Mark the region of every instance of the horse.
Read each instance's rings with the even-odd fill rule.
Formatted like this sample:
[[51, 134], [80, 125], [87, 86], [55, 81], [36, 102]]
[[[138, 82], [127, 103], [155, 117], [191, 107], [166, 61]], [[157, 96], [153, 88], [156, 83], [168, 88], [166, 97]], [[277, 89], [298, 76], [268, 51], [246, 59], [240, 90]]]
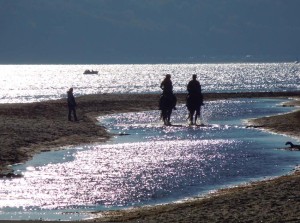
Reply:
[[170, 120], [170, 119], [172, 112], [173, 109], [176, 109], [177, 98], [176, 97], [173, 93], [169, 93], [167, 94], [163, 94], [160, 96], [159, 103], [159, 110], [161, 110], [161, 114], [160, 116], [164, 123], [164, 125], [171, 125]]
[[[193, 93], [195, 94], [188, 94], [186, 100], [186, 105], [189, 112], [189, 116], [188, 117], [190, 125], [196, 125], [198, 116], [200, 120], [200, 117], [201, 107], [203, 104], [203, 98], [202, 94], [197, 94]], [[192, 121], [195, 120], [194, 122]], [[195, 118], [194, 116], [195, 114]]]

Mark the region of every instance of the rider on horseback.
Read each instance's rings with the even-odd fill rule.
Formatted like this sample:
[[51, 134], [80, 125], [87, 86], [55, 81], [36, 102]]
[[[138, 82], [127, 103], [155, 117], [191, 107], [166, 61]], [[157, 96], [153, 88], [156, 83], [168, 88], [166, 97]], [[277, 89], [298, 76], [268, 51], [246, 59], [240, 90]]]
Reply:
[[169, 74], [167, 74], [165, 78], [161, 83], [160, 88], [163, 90], [163, 94], [167, 95], [169, 94], [173, 94], [173, 85], [171, 79], [171, 75]]
[[197, 80], [197, 76], [195, 73], [192, 77], [192, 80], [188, 83], [187, 88], [187, 90], [190, 95], [192, 94], [196, 94], [200, 95], [202, 94], [201, 90], [201, 86], [199, 81]]
[[[188, 109], [190, 112], [189, 116], [190, 122], [190, 124], [195, 124], [196, 124], [197, 118], [198, 117], [200, 117], [200, 107], [205, 104], [203, 104], [203, 97], [200, 83], [197, 79], [197, 75], [195, 73], [192, 77], [192, 80], [188, 83], [187, 88], [188, 93], [187, 100], [187, 105]], [[193, 123], [193, 116], [195, 111], [196, 111], [195, 120], [195, 122]]]
[[167, 74], [165, 78], [161, 83], [160, 87], [163, 91], [159, 101], [159, 109], [162, 111], [161, 116], [163, 120], [165, 125], [170, 125], [170, 118], [172, 111], [172, 109], [176, 110], [176, 105], [177, 99], [175, 95], [173, 93], [173, 85], [171, 79], [171, 75], [169, 74]]

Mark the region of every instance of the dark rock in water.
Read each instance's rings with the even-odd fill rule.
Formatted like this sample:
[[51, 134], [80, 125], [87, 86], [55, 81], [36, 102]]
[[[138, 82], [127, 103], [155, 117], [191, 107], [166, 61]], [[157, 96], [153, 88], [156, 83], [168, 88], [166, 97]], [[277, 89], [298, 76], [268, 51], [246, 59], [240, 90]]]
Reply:
[[246, 128], [262, 128], [266, 126], [263, 125], [250, 125], [246, 126]]
[[126, 136], [131, 134], [125, 133], [120, 133], [117, 135], [122, 136]]

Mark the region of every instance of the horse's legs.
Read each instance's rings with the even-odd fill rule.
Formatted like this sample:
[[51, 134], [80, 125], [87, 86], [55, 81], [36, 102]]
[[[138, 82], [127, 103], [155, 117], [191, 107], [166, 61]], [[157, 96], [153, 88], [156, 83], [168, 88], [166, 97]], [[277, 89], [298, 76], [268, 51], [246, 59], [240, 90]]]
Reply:
[[195, 126], [197, 124], [197, 120], [198, 114], [196, 112], [195, 119]]
[[170, 122], [170, 118], [172, 113], [172, 109], [171, 109], [167, 111], [167, 119], [168, 125], [172, 124]]
[[164, 124], [165, 125], [169, 125], [170, 121], [171, 112], [170, 114], [169, 110], [162, 110], [161, 113], [161, 119], [163, 120]]
[[188, 118], [186, 119], [188, 119], [188, 123], [191, 124], [191, 113], [189, 112]]
[[169, 125], [169, 120], [170, 120], [168, 111], [166, 111], [165, 118], [164, 119], [164, 123], [165, 125]]
[[164, 125], [168, 124], [166, 122], [166, 116], [167, 118], [166, 111], [164, 110], [162, 110], [161, 115], [162, 121], [163, 119]]
[[[197, 121], [198, 116], [200, 121], [201, 122], [201, 120], [200, 120], [201, 118], [200, 117], [201, 113], [200, 115], [201, 109], [201, 107], [200, 107], [196, 109], [195, 122], [196, 125]], [[200, 124], [201, 124], [201, 123], [200, 123]]]
[[194, 124], [193, 121], [193, 119], [195, 111], [193, 110], [191, 111], [189, 111], [189, 119], [190, 123], [188, 124], [193, 125]]
[[164, 110], [161, 110], [161, 114], [160, 117], [163, 122], [165, 118], [165, 114]]

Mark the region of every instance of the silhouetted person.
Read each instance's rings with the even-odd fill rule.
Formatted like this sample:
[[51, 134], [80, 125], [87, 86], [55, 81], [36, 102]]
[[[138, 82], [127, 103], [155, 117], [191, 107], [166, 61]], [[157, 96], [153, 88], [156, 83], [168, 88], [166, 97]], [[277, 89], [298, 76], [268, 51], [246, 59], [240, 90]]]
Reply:
[[73, 94], [73, 88], [70, 88], [68, 92], [67, 93], [67, 99], [69, 112], [68, 113], [68, 120], [71, 121], [72, 121], [72, 118], [71, 117], [73, 112], [74, 120], [77, 121], [78, 121], [76, 113], [76, 104], [77, 106], [74, 95]]
[[175, 95], [173, 93], [173, 85], [171, 79], [171, 75], [169, 74], [167, 74], [164, 79], [161, 83], [160, 87], [163, 91], [163, 92], [160, 97], [159, 102], [159, 108], [161, 111], [161, 117], [163, 120], [165, 125], [171, 125], [170, 119], [172, 111], [172, 109], [176, 110], [176, 105], [177, 99]]
[[176, 106], [175, 108], [177, 102], [177, 98], [176, 97], [174, 93], [173, 95], [173, 85], [171, 79], [171, 75], [169, 74], [167, 74], [164, 79], [161, 83], [160, 88], [163, 90], [162, 97], [163, 95], [169, 97], [173, 102], [174, 106], [174, 110], [176, 110]]
[[201, 86], [199, 81], [197, 80], [197, 76], [195, 73], [192, 77], [192, 80], [188, 83], [187, 88], [188, 93], [191, 94], [200, 94], [198, 95], [202, 94]]
[[[203, 98], [202, 91], [200, 83], [197, 79], [197, 75], [195, 73], [192, 77], [192, 80], [188, 82], [187, 89], [188, 93], [187, 100], [187, 106], [190, 114], [189, 115], [190, 124], [196, 124], [198, 116], [200, 118], [201, 107], [203, 104]], [[195, 121], [193, 123], [193, 117], [195, 113]]]
[[201, 105], [203, 105], [203, 100], [202, 89], [200, 83], [197, 79], [197, 75], [195, 74], [193, 75], [192, 76], [192, 80], [190, 81], [189, 82], [187, 86], [187, 90], [189, 95], [193, 95], [193, 96], [197, 95], [200, 99], [201, 101]]
[[171, 75], [169, 74], [167, 74], [165, 78], [161, 83], [160, 87], [163, 91], [163, 94], [173, 94], [173, 85], [171, 79]]

